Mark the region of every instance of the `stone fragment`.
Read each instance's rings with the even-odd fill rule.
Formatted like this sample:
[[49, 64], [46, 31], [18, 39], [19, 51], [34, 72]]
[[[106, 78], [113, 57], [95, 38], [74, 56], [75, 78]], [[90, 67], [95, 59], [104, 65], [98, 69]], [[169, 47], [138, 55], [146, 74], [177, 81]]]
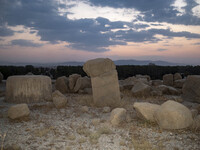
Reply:
[[68, 99], [67, 101], [67, 97], [57, 90], [56, 91], [52, 93], [53, 104], [54, 104], [57, 109], [64, 108], [66, 106]]
[[69, 76], [69, 89], [72, 90], [73, 90], [75, 86], [78, 79], [79, 78], [82, 76], [78, 74], [73, 74]]
[[68, 88], [69, 80], [66, 76], [62, 76], [62, 77], [57, 78], [55, 83], [55, 87], [57, 91], [58, 90], [62, 93], [64, 94], [69, 92], [69, 86]]
[[126, 121], [126, 109], [122, 108], [116, 108], [114, 109], [113, 109], [111, 113], [110, 120], [111, 124], [115, 126], [119, 126], [120, 125]]
[[8, 117], [11, 119], [21, 119], [21, 118], [29, 116], [30, 112], [30, 111], [27, 104], [16, 104], [18, 105], [11, 106], [8, 111]]

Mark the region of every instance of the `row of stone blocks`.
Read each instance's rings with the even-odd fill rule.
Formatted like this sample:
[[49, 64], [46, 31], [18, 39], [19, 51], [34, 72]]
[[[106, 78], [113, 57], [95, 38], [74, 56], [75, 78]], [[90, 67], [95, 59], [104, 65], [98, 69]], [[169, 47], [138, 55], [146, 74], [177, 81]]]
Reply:
[[[121, 98], [120, 97], [120, 93], [117, 73], [115, 64], [114, 64], [112, 60], [108, 59], [100, 58], [98, 59], [90, 60], [85, 63], [83, 68], [87, 75], [91, 77], [93, 96], [93, 100], [95, 105], [100, 107], [103, 106], [116, 106], [121, 103], [120, 102]], [[51, 80], [49, 77], [45, 76], [27, 75], [29, 76], [12, 76], [7, 79], [6, 86], [6, 101], [8, 102], [19, 103], [32, 103], [50, 100], [51, 99], [52, 89], [52, 85]]]

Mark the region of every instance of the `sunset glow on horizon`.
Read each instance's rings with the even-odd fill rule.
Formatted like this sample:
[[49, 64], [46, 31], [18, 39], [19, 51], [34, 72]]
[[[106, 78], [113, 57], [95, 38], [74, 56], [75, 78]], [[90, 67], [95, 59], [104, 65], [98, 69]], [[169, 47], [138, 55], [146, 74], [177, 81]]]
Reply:
[[34, 63], [48, 63], [72, 61], [87, 61], [85, 60], [101, 57], [107, 57], [114, 60], [121, 59], [154, 60], [159, 60], [192, 65], [200, 65], [200, 12], [198, 8], [200, 8], [200, 0], [154, 0], [150, 1], [146, 0], [142, 2], [134, 0], [119, 1], [121, 0], [112, 1], [80, 0], [82, 1], [62, 0], [51, 1], [47, 0], [36, 0], [32, 1], [20, 0], [1, 0], [0, 3], [0, 62], [8, 62], [17, 63], [21, 62]]

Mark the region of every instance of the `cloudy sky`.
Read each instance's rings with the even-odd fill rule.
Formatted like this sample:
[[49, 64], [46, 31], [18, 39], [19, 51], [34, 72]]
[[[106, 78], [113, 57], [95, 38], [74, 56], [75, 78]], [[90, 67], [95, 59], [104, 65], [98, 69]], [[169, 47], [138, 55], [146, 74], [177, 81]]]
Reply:
[[0, 0], [0, 61], [13, 62], [36, 62], [41, 63], [71, 61], [83, 61], [94, 58], [101, 57], [108, 57], [115, 60], [120, 59], [157, 60], [161, 60], [180, 63], [200, 65], [200, 0], [76, 0]]

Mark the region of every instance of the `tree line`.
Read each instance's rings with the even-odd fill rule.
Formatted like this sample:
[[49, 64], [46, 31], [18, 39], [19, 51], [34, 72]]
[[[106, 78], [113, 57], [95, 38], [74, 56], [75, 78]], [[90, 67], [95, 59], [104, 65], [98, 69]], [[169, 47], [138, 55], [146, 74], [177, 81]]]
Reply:
[[[124, 79], [139, 74], [144, 75], [148, 75], [153, 79], [162, 79], [163, 74], [176, 73], [181, 73], [181, 75], [185, 77], [188, 75], [200, 75], [200, 66], [166, 66], [146, 65], [142, 66], [132, 65], [123, 65], [121, 66], [116, 66], [116, 67], [118, 74], [119, 79]], [[4, 79], [6, 79], [10, 76], [15, 75], [26, 75], [26, 74], [31, 72], [35, 75], [47, 75], [51, 77], [53, 79], [55, 79], [61, 76], [68, 76], [75, 73], [79, 74], [82, 76], [86, 76], [86, 74], [83, 70], [83, 66], [58, 66], [54, 68], [44, 67], [35, 67], [31, 65], [26, 65], [28, 66], [0, 66], [0, 72], [4, 75]]]

